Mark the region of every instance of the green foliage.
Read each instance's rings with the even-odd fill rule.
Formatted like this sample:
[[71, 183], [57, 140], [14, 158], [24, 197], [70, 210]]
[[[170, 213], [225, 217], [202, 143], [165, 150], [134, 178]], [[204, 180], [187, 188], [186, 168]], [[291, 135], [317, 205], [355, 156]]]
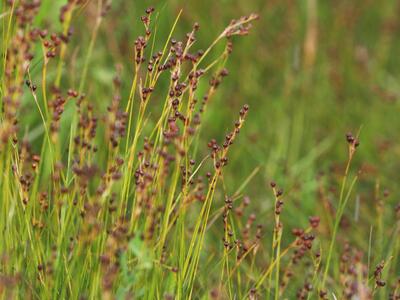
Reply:
[[295, 299], [397, 299], [400, 295], [400, 205], [398, 201], [399, 146], [397, 141], [400, 86], [399, 81], [398, 1], [289, 1], [211, 1], [154, 1], [155, 10], [148, 9], [149, 1], [73, 0], [0, 0], [0, 82], [0, 299]]

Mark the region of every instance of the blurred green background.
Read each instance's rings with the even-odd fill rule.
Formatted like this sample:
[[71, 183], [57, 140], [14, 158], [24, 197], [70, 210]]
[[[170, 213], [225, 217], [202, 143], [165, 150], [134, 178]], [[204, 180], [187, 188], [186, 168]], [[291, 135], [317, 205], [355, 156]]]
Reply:
[[[307, 223], [307, 216], [318, 212], [318, 174], [333, 174], [322, 178], [335, 193], [347, 156], [347, 146], [344, 136], [349, 130], [356, 134], [361, 128], [360, 139], [361, 145], [357, 154], [354, 167], [365, 171], [357, 188], [361, 201], [368, 204], [374, 201], [374, 187], [378, 180], [385, 189], [394, 190], [398, 180], [400, 146], [398, 142], [400, 126], [399, 102], [400, 92], [400, 38], [400, 2], [396, 0], [375, 1], [371, 0], [343, 0], [329, 1], [307, 0], [232, 0], [148, 1], [114, 0], [110, 11], [102, 23], [88, 72], [87, 92], [98, 107], [104, 109], [112, 95], [112, 81], [117, 63], [123, 66], [123, 91], [126, 98], [132, 78], [133, 44], [137, 36], [143, 34], [143, 27], [140, 21], [146, 7], [154, 6], [158, 14], [157, 31], [161, 43], [166, 39], [179, 10], [184, 10], [173, 37], [182, 39], [196, 21], [200, 24], [197, 47], [206, 48], [232, 19], [255, 12], [261, 15], [248, 37], [234, 39], [234, 50], [227, 67], [231, 73], [219, 89], [208, 110], [202, 133], [204, 140], [202, 150], [207, 151], [205, 142], [214, 137], [221, 139], [232, 125], [242, 104], [248, 103], [251, 109], [242, 133], [231, 153], [226, 179], [228, 192], [232, 194], [256, 168], [261, 167], [246, 189], [261, 213], [267, 212], [273, 202], [268, 183], [273, 178], [290, 193], [290, 202], [286, 214], [290, 223], [297, 215], [300, 208], [304, 213], [301, 221]], [[75, 31], [67, 60], [66, 72], [70, 72], [68, 86], [77, 87], [95, 19], [96, 1], [92, 0], [72, 22]], [[59, 7], [66, 1], [44, 0], [39, 21], [51, 24], [58, 19]], [[154, 106], [161, 105], [161, 99], [154, 98]], [[61, 29], [51, 25], [54, 30]]]

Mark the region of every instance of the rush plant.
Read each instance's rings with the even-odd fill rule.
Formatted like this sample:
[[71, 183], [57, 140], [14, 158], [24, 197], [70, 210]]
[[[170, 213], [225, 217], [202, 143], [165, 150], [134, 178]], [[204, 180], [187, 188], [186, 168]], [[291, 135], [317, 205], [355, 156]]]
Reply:
[[[235, 106], [221, 95], [221, 86], [230, 74], [227, 68], [235, 40], [250, 33], [251, 26], [260, 17], [254, 14], [231, 20], [203, 50], [198, 46], [199, 24], [195, 23], [184, 37], [176, 37], [182, 11], [178, 13], [167, 35], [160, 34], [157, 12], [152, 6], [143, 11], [141, 35], [129, 42], [129, 66], [118, 64], [105, 87], [92, 82], [89, 75], [100, 70], [95, 54], [98, 35], [112, 7], [109, 0], [69, 0], [60, 8], [57, 25], [39, 21], [44, 9], [40, 0], [0, 0], [1, 43], [0, 106], [0, 299], [294, 299], [374, 299], [400, 299], [398, 272], [400, 208], [396, 206], [393, 229], [385, 228], [383, 220], [388, 215], [376, 186], [377, 229], [380, 236], [391, 237], [389, 245], [373, 245], [371, 230], [367, 251], [360, 250], [355, 242], [346, 240], [345, 223], [349, 208], [352, 204], [359, 174], [353, 175], [352, 163], [359, 146], [359, 138], [347, 133], [349, 155], [345, 170], [341, 173], [338, 193], [325, 191], [326, 181], [319, 181], [318, 207], [312, 216], [306, 216], [290, 201], [296, 196], [296, 190], [283, 191], [281, 182], [268, 180], [270, 189], [260, 192], [263, 203], [257, 203], [244, 193], [261, 167], [257, 168], [235, 187], [228, 186], [226, 178], [238, 160], [231, 159], [232, 150], [247, 142], [241, 136], [253, 108], [244, 103], [235, 108], [238, 113], [231, 116], [229, 128], [218, 128], [224, 137], [205, 140], [204, 133], [215, 125], [211, 103], [219, 93], [226, 106]], [[73, 26], [79, 15], [90, 10], [91, 32]], [[289, 223], [299, 225], [289, 229], [284, 213], [295, 210], [299, 218]], [[258, 211], [266, 202], [271, 204], [266, 213]], [[81, 44], [76, 35], [87, 37], [87, 45]], [[215, 31], [211, 24], [206, 24], [206, 31]], [[335, 182], [335, 173], [325, 180]], [[378, 249], [371, 258], [372, 248]]]

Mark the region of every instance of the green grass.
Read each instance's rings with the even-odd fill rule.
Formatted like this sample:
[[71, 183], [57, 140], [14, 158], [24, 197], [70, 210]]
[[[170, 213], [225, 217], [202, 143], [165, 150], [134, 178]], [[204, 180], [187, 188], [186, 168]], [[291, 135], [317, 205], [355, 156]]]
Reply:
[[[399, 74], [398, 1], [260, 1], [164, 1], [160, 2], [102, 1], [70, 1], [60, 22], [60, 8], [68, 2], [44, 0], [37, 9], [23, 8], [23, 0], [11, 1], [0, 0], [1, 53], [0, 118], [0, 299], [295, 299], [395, 299], [400, 296], [398, 173], [399, 145], [397, 139], [400, 86], [397, 79]], [[357, 133], [356, 140], [344, 137], [348, 131]], [[145, 9], [155, 5], [155, 12], [146, 14]], [[21, 16], [29, 20], [21, 25]]]

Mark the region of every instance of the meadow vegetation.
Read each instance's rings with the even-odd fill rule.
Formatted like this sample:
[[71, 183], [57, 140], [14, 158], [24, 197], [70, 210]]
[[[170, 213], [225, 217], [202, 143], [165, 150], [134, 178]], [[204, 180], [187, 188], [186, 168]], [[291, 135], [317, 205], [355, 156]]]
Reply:
[[114, 0], [0, 0], [1, 53], [0, 82], [0, 299], [400, 299], [400, 260], [399, 143], [397, 139], [400, 86], [398, 79], [400, 42], [396, 36], [400, 29], [398, 1], [339, 1], [332, 3], [309, 0], [296, 4], [291, 1], [202, 1], [146, 3]]

